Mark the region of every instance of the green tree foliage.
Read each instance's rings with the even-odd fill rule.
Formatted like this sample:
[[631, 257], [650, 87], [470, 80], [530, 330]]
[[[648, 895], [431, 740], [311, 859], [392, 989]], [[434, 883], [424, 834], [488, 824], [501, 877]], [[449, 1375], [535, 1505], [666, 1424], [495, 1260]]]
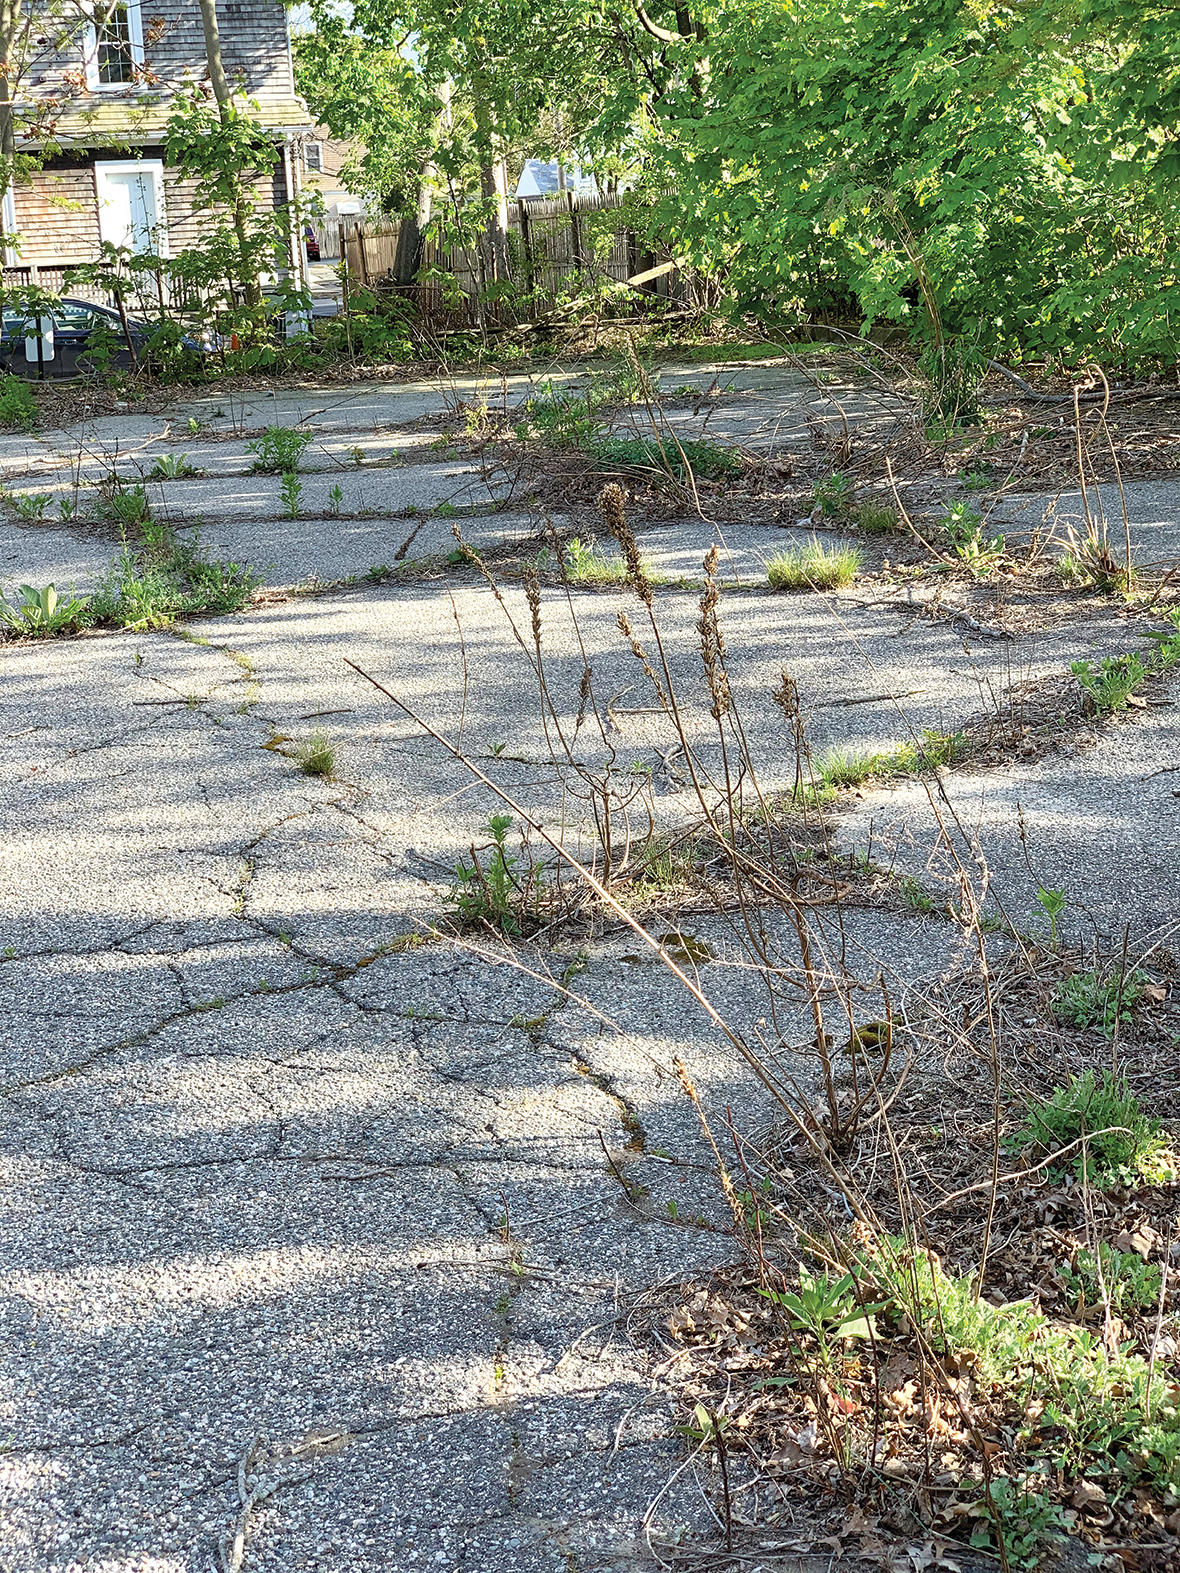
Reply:
[[[954, 340], [985, 352], [1137, 360], [1176, 354], [1170, 320], [1178, 200], [1158, 168], [1175, 154], [1176, 47], [1164, 28], [1144, 57], [1138, 9], [1104, 0], [1079, 15], [1056, 5], [996, 4], [983, 0], [806, 0], [796, 3], [723, 4], [710, 20], [707, 41], [685, 41], [677, 84], [654, 104], [660, 151], [676, 178], [661, 215], [696, 261], [726, 271], [747, 303], [779, 309], [852, 308], [865, 319], [897, 322], [928, 347]], [[1171, 78], [1152, 76], [1162, 50], [1171, 58]]]

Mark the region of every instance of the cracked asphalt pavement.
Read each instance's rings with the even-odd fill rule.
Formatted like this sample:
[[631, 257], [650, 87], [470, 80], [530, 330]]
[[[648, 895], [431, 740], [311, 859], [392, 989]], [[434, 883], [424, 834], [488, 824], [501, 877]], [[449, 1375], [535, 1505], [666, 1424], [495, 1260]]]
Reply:
[[[500, 603], [469, 572], [446, 581], [351, 585], [184, 628], [3, 647], [0, 878], [0, 1163], [0, 1567], [7, 1573], [209, 1573], [209, 1569], [386, 1573], [429, 1567], [473, 1573], [615, 1573], [648, 1566], [647, 1536], [691, 1534], [711, 1511], [683, 1460], [672, 1394], [627, 1326], [633, 1295], [734, 1256], [708, 1150], [673, 1064], [682, 1061], [712, 1117], [764, 1128], [773, 1112], [735, 1051], [612, 930], [490, 954], [495, 947], [431, 935], [457, 862], [496, 802], [344, 663], [369, 669], [543, 813], [560, 812], [531, 680], [505, 614], [529, 615], [517, 590]], [[801, 685], [817, 746], [882, 747], [971, 716], [989, 689], [1111, 648], [1120, 631], [1099, 621], [1000, 647], [945, 620], [914, 620], [853, 595], [783, 599], [757, 593], [724, 604], [734, 677], [768, 788], [790, 784], [795, 769], [770, 692], [786, 662]], [[654, 766], [659, 814], [673, 824], [686, 804], [662, 719], [647, 713], [614, 621], [627, 600], [614, 591], [583, 598], [574, 628], [564, 595], [546, 590], [542, 609], [547, 665], [567, 721], [577, 709], [582, 639], [614, 707], [612, 743], [621, 761]], [[329, 446], [441, 410], [440, 394], [359, 390], [212, 417], [207, 471], [231, 476], [245, 429], [284, 418], [309, 422]], [[863, 910], [827, 938], [897, 997], [934, 989], [960, 962], [958, 933], [936, 917]], [[17, 582], [99, 570], [109, 545], [80, 529], [0, 525], [2, 571]], [[374, 541], [299, 520], [254, 532], [291, 582], [303, 571], [364, 574]], [[661, 593], [669, 655], [696, 738], [711, 725], [696, 672], [694, 592]], [[757, 1012], [757, 992], [719, 920], [698, 920], [715, 953], [707, 983], [724, 1010]], [[740, 435], [806, 427], [806, 410], [756, 377], [730, 423]], [[89, 449], [165, 448], [183, 409], [164, 417], [95, 422]], [[33, 451], [25, 438], [0, 454], [35, 489], [39, 462], [55, 475], [77, 432]], [[337, 751], [331, 779], [301, 775], [290, 750], [318, 730]], [[208, 478], [190, 490], [215, 540], [241, 524]], [[652, 540], [676, 562], [709, 542], [699, 521]], [[766, 534], [734, 532], [736, 571], [753, 579]], [[522, 520], [490, 513], [470, 527], [487, 540], [518, 538]], [[1175, 744], [1175, 721], [1153, 712], [1152, 758]], [[1026, 809], [1041, 781], [1033, 766], [1020, 789]], [[1025, 848], [997, 849], [1019, 873]], [[866, 985], [866, 1018], [882, 1008]]]

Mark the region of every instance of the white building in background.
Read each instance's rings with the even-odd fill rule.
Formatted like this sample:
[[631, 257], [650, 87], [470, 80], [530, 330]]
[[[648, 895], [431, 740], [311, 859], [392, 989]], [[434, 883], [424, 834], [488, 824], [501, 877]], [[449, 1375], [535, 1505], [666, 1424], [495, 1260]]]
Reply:
[[549, 198], [563, 190], [570, 191], [578, 195], [597, 195], [598, 186], [594, 176], [573, 165], [562, 165], [557, 161], [549, 162], [530, 158], [525, 163], [515, 189], [511, 194], [514, 199]]

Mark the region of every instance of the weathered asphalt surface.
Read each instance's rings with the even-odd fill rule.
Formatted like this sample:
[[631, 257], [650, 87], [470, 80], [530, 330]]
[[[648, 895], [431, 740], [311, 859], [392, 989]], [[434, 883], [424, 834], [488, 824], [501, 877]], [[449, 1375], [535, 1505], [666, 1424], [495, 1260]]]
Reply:
[[[494, 957], [432, 935], [450, 878], [496, 801], [344, 663], [356, 660], [544, 816], [559, 812], [530, 672], [507, 619], [529, 620], [516, 588], [500, 604], [473, 575], [354, 585], [170, 632], [1, 648], [0, 1077], [5, 1216], [0, 1239], [0, 1567], [15, 1573], [202, 1573], [214, 1568], [596, 1573], [648, 1566], [646, 1536], [691, 1532], [709, 1513], [683, 1457], [669, 1394], [626, 1329], [631, 1296], [733, 1255], [706, 1147], [673, 1065], [681, 1059], [713, 1120], [764, 1127], [775, 1115], [743, 1063], [623, 930]], [[1128, 628], [1103, 618], [1004, 643], [863, 596], [779, 598], [757, 589], [765, 556], [793, 533], [742, 526], [722, 531], [727, 576], [747, 586], [724, 603], [735, 688], [767, 788], [790, 785], [795, 766], [769, 692], [786, 665], [800, 686], [815, 747], [878, 748], [967, 720], [1004, 684], [1127, 647]], [[952, 775], [939, 786], [990, 859], [996, 889], [1020, 921], [1039, 881], [1060, 887], [1105, 933], [1180, 919], [1175, 708], [1162, 705], [1069, 760]], [[201, 479], [167, 483], [212, 548], [256, 562], [275, 584], [362, 576], [419, 527], [411, 558], [447, 551], [449, 522], [394, 517], [480, 483], [454, 458], [356, 472], [380, 519], [277, 521], [245, 475], [241, 431], [301, 419], [341, 452], [438, 411], [455, 388], [267, 400], [194, 410], [219, 436], [200, 443]], [[653, 767], [657, 815], [673, 824], [689, 799], [665, 728], [615, 627], [621, 591], [576, 596], [576, 630], [563, 594], [544, 592], [543, 647], [558, 712], [572, 728], [585, 643], [621, 762]], [[825, 942], [866, 980], [881, 972], [894, 999], [934, 989], [960, 958], [956, 931], [936, 918], [861, 911]], [[111, 555], [110, 540], [58, 521], [0, 526], [1, 581], [91, 584]], [[946, 852], [924, 787], [869, 794], [842, 829], [936, 881]], [[805, 432], [806, 401], [796, 383], [748, 371], [749, 391], [713, 409], [708, 431], [741, 436]], [[709, 752], [691, 589], [665, 589], [657, 607], [691, 734]], [[85, 435], [90, 457], [180, 450], [188, 411], [105, 420]], [[721, 1010], [748, 1023], [764, 1006], [722, 925], [693, 920], [717, 954], [700, 975]], [[691, 577], [716, 532], [698, 522], [648, 533], [643, 546], [661, 573]], [[54, 492], [77, 433], [0, 453], [24, 490]], [[336, 746], [334, 778], [309, 780], [281, 750], [319, 730]], [[529, 535], [529, 518], [488, 514], [463, 526], [484, 543]], [[1144, 527], [1175, 529], [1175, 489], [1143, 498]], [[807, 1037], [803, 1017], [782, 1024], [787, 1042]], [[571, 839], [580, 833], [578, 805], [564, 804]]]

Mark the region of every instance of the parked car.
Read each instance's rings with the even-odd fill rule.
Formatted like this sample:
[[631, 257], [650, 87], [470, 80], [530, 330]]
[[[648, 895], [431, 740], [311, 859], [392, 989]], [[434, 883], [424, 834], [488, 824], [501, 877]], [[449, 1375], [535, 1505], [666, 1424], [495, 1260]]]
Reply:
[[[117, 310], [81, 299], [66, 298], [45, 315], [52, 318], [52, 349], [46, 340], [44, 351], [44, 370], [46, 377], [59, 378], [93, 374], [103, 366], [129, 368], [132, 359]], [[34, 336], [35, 325], [26, 312], [5, 307], [0, 335], [0, 368], [22, 376], [38, 376], [39, 360]], [[144, 351], [155, 330], [151, 325], [129, 318], [128, 330], [137, 355]], [[211, 347], [187, 335], [179, 340], [181, 347], [201, 356]], [[97, 339], [105, 341], [105, 353], [96, 350]]]
[[313, 226], [309, 224], [305, 226], [305, 245], [307, 260], [312, 261], [319, 261], [321, 256], [319, 243]]

